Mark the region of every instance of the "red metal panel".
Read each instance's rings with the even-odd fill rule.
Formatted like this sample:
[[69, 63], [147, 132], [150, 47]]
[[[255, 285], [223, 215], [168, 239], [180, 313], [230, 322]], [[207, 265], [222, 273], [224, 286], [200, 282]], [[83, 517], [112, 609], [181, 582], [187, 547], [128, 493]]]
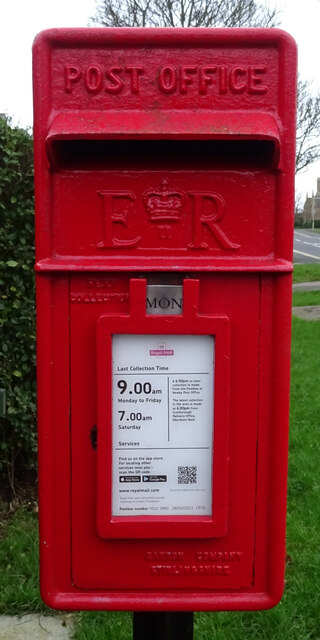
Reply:
[[[127, 269], [129, 260], [131, 269], [140, 270], [148, 259], [148, 269], [207, 269], [209, 252], [213, 269], [288, 269], [293, 244], [286, 231], [292, 225], [292, 169], [294, 160], [295, 46], [288, 35], [278, 30], [228, 30], [228, 37], [223, 30], [159, 30], [155, 33], [144, 30], [97, 30], [91, 31], [53, 30], [40, 35], [35, 44], [35, 66], [37, 114], [36, 167], [47, 169], [43, 140], [47, 139], [54, 171], [42, 173], [50, 183], [45, 190], [41, 190], [43, 226], [48, 230], [54, 220], [54, 233], [44, 246], [45, 235], [38, 240], [37, 265], [38, 270], [75, 269]], [[70, 149], [75, 142], [106, 141], [110, 137], [153, 139], [172, 136], [181, 143], [190, 137], [207, 139], [207, 143], [231, 140], [276, 144], [274, 159], [278, 165], [277, 154], [281, 147], [279, 171], [274, 173], [271, 158], [265, 158], [265, 169], [251, 167], [256, 173], [254, 180], [245, 168], [247, 152], [243, 154], [241, 179], [237, 178], [239, 168], [232, 163], [233, 151], [229, 155], [229, 177], [227, 191], [219, 170], [211, 172], [199, 187], [212, 196], [196, 206], [194, 192], [203, 172], [203, 153], [188, 152], [194, 161], [193, 171], [199, 171], [194, 181], [190, 172], [181, 180], [173, 174], [171, 183], [170, 151], [166, 156], [168, 164], [161, 173], [145, 183], [139, 172], [157, 168], [158, 151], [154, 149], [128, 180], [130, 167], [125, 167], [127, 179], [118, 175], [105, 176], [90, 165], [90, 179], [86, 167], [70, 172]], [[146, 188], [160, 189], [162, 179], [169, 179], [170, 189], [183, 191], [185, 198], [181, 219], [175, 225], [167, 221], [166, 239], [155, 224], [149, 225], [143, 197]], [[104, 198], [101, 191], [119, 191], [115, 208], [115, 198]], [[104, 216], [110, 216], [110, 227], [106, 237], [103, 230]], [[103, 157], [113, 158], [113, 151], [107, 146]], [[81, 159], [81, 150], [75, 147], [71, 154]], [[89, 221], [86, 213], [89, 207], [92, 214]], [[200, 228], [195, 239], [195, 224]], [[188, 68], [184, 65], [188, 50]], [[53, 201], [48, 196], [49, 191], [54, 193]], [[256, 152], [256, 162], [263, 153]], [[180, 160], [186, 155], [182, 147]], [[272, 199], [277, 192], [277, 203]]]
[[252, 113], [224, 111], [217, 112], [202, 110], [200, 112], [189, 110], [183, 120], [176, 111], [169, 112], [166, 120], [156, 121], [152, 115], [146, 112], [132, 112], [129, 119], [127, 112], [109, 112], [107, 119], [98, 111], [91, 111], [85, 112], [85, 118], [82, 113], [72, 112], [63, 113], [56, 116], [50, 128], [46, 141], [47, 152], [51, 163], [55, 165], [54, 141], [91, 140], [103, 140], [128, 138], [133, 139], [173, 139], [258, 140], [272, 140], [278, 147], [280, 135], [277, 119], [271, 114], [258, 112]]
[[[292, 252], [296, 51], [292, 38], [280, 30], [161, 29], [98, 29], [90, 30], [52, 30], [39, 35], [34, 45], [37, 293], [38, 323], [40, 544], [42, 595], [52, 607], [71, 609], [204, 610], [270, 608], [280, 599], [283, 586], [284, 562]], [[110, 355], [105, 342], [116, 334], [214, 335], [216, 339], [214, 414], [213, 517], [150, 517], [144, 521], [110, 516], [110, 501], [110, 433]], [[165, 284], [175, 273], [185, 285], [182, 316], [148, 316], [145, 312], [145, 285], [156, 272]], [[98, 452], [93, 448], [94, 426], [98, 424]]]
[[[53, 175], [53, 188], [56, 195], [53, 210], [56, 223], [53, 233], [54, 251], [59, 257], [77, 255], [79, 245], [85, 258], [94, 258], [93, 264], [104, 262], [119, 264], [121, 255], [122, 265], [134, 263], [136, 254], [141, 265], [141, 254], [149, 263], [162, 261], [166, 270], [175, 260], [175, 270], [179, 260], [182, 265], [187, 261], [196, 268], [201, 258], [208, 269], [208, 258], [216, 267], [221, 259], [229, 262], [234, 268], [255, 258], [255, 264], [275, 257], [275, 242], [277, 173], [269, 171], [245, 172], [239, 181], [239, 168], [221, 171], [208, 169], [202, 161], [194, 160], [192, 170], [159, 169], [156, 157], [152, 159], [148, 157], [138, 171], [126, 166], [122, 170], [98, 171], [94, 168], [90, 173], [83, 171], [64, 171]], [[152, 193], [159, 197], [165, 189], [169, 192], [177, 193], [182, 203], [176, 214], [177, 220], [170, 220], [170, 213], [158, 220], [152, 213]], [[148, 163], [153, 168], [152, 172], [147, 174]]]
[[40, 572], [42, 597], [51, 606], [55, 606], [55, 599], [61, 590], [68, 591], [71, 577], [71, 524], [70, 513], [71, 509], [70, 494], [70, 408], [69, 333], [69, 279], [64, 276], [49, 280], [40, 274], [37, 278], [37, 313], [38, 335], [37, 345], [38, 367], [38, 415], [39, 487], [40, 553]]
[[[127, 303], [121, 313], [109, 303], [107, 316], [101, 305], [72, 303], [71, 322], [71, 370], [84, 372], [72, 378], [73, 418], [72, 440], [73, 492], [73, 581], [79, 586], [93, 589], [98, 587], [121, 588], [124, 573], [128, 587], [136, 589], [149, 586], [149, 598], [157, 587], [165, 588], [168, 596], [173, 579], [191, 589], [199, 579], [204, 580], [203, 586], [210, 586], [213, 590], [232, 588], [252, 587], [255, 522], [254, 524], [256, 467], [259, 328], [259, 280], [257, 276], [237, 277], [235, 294], [235, 283], [230, 276], [218, 275], [212, 281], [209, 276], [200, 281], [199, 320], [203, 319], [207, 332], [219, 327], [219, 312], [229, 318], [231, 326], [230, 377], [231, 396], [230, 407], [231, 412], [229, 452], [227, 458], [225, 452], [225, 424], [217, 415], [215, 435], [218, 448], [214, 484], [224, 482], [225, 472], [222, 467], [229, 461], [230, 467], [230, 479], [227, 483], [229, 500], [227, 506], [227, 529], [217, 538], [212, 523], [208, 523], [212, 531], [211, 539], [200, 541], [199, 537], [211, 535], [205, 528], [199, 533], [200, 519], [186, 518], [186, 537], [181, 535], [176, 518], [170, 518], [161, 536], [155, 539], [139, 540], [144, 531], [151, 538], [144, 524], [135, 536], [136, 523], [129, 524], [127, 538], [122, 524], [118, 539], [99, 540], [96, 525], [96, 508], [106, 512], [108, 501], [105, 483], [108, 453], [106, 438], [110, 438], [110, 421], [107, 433], [104, 428], [105, 420], [97, 415], [95, 358], [92, 358], [96, 329], [94, 318], [102, 320], [100, 346], [105, 326], [119, 330], [131, 325], [130, 331], [163, 331], [164, 322], [168, 325], [167, 332], [176, 332], [175, 323], [187, 326], [190, 333], [199, 333], [199, 328], [192, 315], [169, 318], [146, 317], [142, 308], [139, 320], [129, 314]], [[96, 477], [96, 452], [89, 452], [89, 432], [97, 417], [100, 428], [98, 438], [99, 473]], [[228, 410], [227, 394], [223, 386], [225, 375], [216, 386], [215, 408], [219, 412]], [[76, 277], [71, 288], [71, 298], [76, 300], [85, 288], [85, 278]], [[102, 391], [104, 374], [100, 383], [100, 403], [104, 404], [105, 395]], [[99, 368], [108, 364], [102, 351]], [[122, 290], [124, 294], [129, 290], [122, 277]], [[142, 606], [139, 599], [131, 604], [133, 608]], [[211, 570], [211, 575], [202, 576], [200, 572]], [[113, 289], [119, 291], [121, 285], [114, 282]], [[87, 399], [85, 408], [80, 401], [85, 395]], [[220, 486], [222, 502], [226, 489]], [[130, 551], [127, 541], [129, 537], [134, 551]], [[101, 290], [97, 276], [96, 291]], [[84, 557], [90, 557], [88, 564], [83, 562]], [[245, 363], [247, 374], [241, 374]], [[170, 536], [170, 525], [176, 530]], [[221, 355], [227, 346], [222, 344]], [[152, 606], [157, 608], [156, 597]], [[194, 540], [189, 539], [194, 530]], [[244, 414], [243, 405], [248, 407]]]

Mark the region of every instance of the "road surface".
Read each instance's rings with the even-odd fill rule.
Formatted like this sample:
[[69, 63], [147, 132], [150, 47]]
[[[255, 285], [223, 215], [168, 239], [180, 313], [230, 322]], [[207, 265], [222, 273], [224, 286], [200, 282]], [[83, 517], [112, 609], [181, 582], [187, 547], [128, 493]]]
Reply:
[[302, 230], [295, 229], [294, 234], [294, 263], [320, 263], [320, 234], [315, 232], [310, 229]]

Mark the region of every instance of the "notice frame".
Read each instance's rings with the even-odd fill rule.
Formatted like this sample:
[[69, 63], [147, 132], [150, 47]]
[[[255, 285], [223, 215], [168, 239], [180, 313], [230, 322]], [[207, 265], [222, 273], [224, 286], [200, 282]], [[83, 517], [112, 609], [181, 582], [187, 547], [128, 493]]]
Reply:
[[[227, 530], [228, 490], [228, 430], [229, 396], [230, 330], [229, 318], [225, 316], [209, 316], [199, 315], [195, 312], [188, 313], [188, 288], [191, 295], [193, 281], [188, 281], [184, 287], [184, 315], [171, 316], [169, 326], [165, 317], [146, 315], [138, 304], [139, 313], [135, 312], [135, 304], [132, 305], [130, 314], [115, 316], [110, 314], [100, 316], [97, 323], [97, 371], [98, 441], [97, 498], [97, 528], [100, 536], [109, 538], [198, 538], [215, 537], [225, 535]], [[212, 503], [209, 513], [202, 515], [172, 515], [113, 515], [113, 464], [112, 409], [113, 405], [112, 382], [113, 336], [183, 336], [187, 337], [206, 336], [212, 337], [214, 344], [214, 363], [212, 395], [214, 399], [212, 417], [213, 440], [211, 469]], [[139, 280], [137, 286], [140, 292], [144, 282]]]

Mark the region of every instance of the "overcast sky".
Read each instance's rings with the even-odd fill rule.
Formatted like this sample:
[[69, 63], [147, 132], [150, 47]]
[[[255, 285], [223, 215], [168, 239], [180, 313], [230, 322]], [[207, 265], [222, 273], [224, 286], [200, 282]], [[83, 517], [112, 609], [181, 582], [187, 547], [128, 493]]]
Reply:
[[[31, 48], [34, 37], [41, 30], [54, 27], [86, 27], [90, 16], [94, 14], [95, 0], [11, 0], [0, 0], [0, 52], [1, 68], [0, 112], [12, 116], [14, 123], [24, 126], [32, 126], [32, 89], [31, 66]], [[274, 4], [281, 10], [281, 27], [291, 33], [298, 43], [299, 55], [299, 70], [302, 77], [313, 81], [314, 91], [320, 90], [320, 37], [320, 0], [275, 0]], [[304, 195], [316, 187], [316, 179], [320, 174], [320, 161], [297, 177], [296, 189]]]

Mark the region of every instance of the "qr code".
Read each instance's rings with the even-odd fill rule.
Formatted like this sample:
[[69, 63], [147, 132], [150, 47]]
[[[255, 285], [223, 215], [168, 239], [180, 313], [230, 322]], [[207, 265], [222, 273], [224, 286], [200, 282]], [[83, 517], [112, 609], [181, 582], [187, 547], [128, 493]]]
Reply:
[[178, 466], [178, 484], [190, 484], [197, 483], [197, 466]]

